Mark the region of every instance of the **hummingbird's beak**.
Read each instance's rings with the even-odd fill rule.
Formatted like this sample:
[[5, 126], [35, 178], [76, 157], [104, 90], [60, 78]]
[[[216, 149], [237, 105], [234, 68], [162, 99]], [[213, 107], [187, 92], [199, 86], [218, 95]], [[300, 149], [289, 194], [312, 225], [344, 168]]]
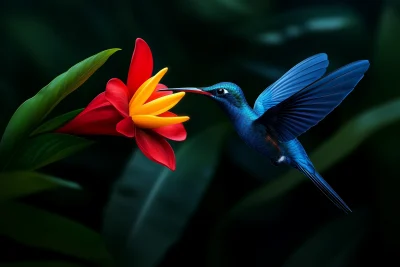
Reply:
[[185, 92], [198, 94], [209, 95], [209, 96], [212, 95], [211, 93], [204, 91], [198, 88], [192, 87], [185, 87], [183, 88], [170, 88], [160, 89], [157, 91], [166, 91], [181, 92]]

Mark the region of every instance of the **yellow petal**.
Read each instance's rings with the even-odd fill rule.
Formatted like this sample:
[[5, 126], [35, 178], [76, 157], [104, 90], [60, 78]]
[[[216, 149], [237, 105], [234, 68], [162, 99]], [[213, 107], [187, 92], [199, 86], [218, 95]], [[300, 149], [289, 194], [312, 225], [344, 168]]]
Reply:
[[190, 118], [187, 116], [167, 117], [160, 117], [153, 115], [136, 115], [131, 117], [135, 125], [140, 128], [148, 129], [161, 127], [180, 123], [187, 121]]
[[132, 103], [135, 98], [136, 98], [139, 93], [139, 91], [142, 91], [147, 88], [148, 85], [153, 78], [154, 77], [151, 77], [145, 81], [136, 91], [134, 95], [132, 97], [129, 102], [129, 109], [131, 109]]
[[185, 94], [184, 92], [180, 92], [178, 93], [172, 94], [165, 96], [159, 98], [145, 104], [137, 109], [135, 112], [136, 115], [158, 115], [163, 113], [169, 110], [173, 107], [182, 99]]
[[129, 112], [130, 116], [131, 116], [144, 104], [154, 91], [157, 85], [168, 70], [168, 68], [163, 68], [165, 69], [160, 70], [157, 74], [149, 79], [139, 87], [130, 101], [129, 106]]

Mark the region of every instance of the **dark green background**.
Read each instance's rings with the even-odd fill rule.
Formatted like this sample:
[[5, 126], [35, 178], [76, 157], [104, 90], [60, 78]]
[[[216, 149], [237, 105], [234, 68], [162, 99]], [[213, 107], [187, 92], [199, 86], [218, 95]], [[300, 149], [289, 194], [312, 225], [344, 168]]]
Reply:
[[[51, 116], [86, 106], [92, 98], [103, 90], [108, 79], [115, 77], [125, 79], [136, 38], [141, 37], [150, 45], [155, 61], [155, 71], [168, 65], [169, 71], [162, 82], [172, 87], [204, 86], [223, 81], [231, 81], [240, 85], [251, 105], [261, 91], [291, 67], [307, 57], [320, 52], [328, 53], [330, 63], [329, 71], [355, 60], [368, 59], [372, 65], [363, 80], [341, 105], [324, 120], [299, 138], [310, 155], [353, 118], [374, 108], [400, 98], [400, 6], [399, 1], [313, 0], [302, 1], [286, 0], [209, 0], [133, 1], [125, 0], [103, 1], [53, 1], [1, 0], [0, 5], [1, 67], [0, 77], [1, 129], [5, 127], [16, 108], [54, 78], [74, 64], [100, 51], [115, 47], [122, 48], [77, 91], [58, 105]], [[400, 246], [399, 177], [400, 120], [396, 117], [392, 124], [379, 127], [370, 136], [364, 136], [363, 130], [346, 131], [340, 140], [318, 155], [318, 165], [328, 161], [332, 152], [339, 155], [329, 166], [321, 170], [322, 174], [355, 212], [345, 216], [307, 180], [287, 191], [285, 181], [278, 183], [288, 169], [270, 166], [268, 161], [246, 147], [232, 132], [220, 140], [222, 151], [209, 181], [193, 180], [191, 186], [205, 188], [199, 200], [181, 197], [181, 201], [193, 202], [193, 214], [182, 226], [183, 233], [169, 249], [158, 266], [364, 266], [371, 263], [381, 267], [397, 257]], [[104, 221], [104, 209], [114, 191], [112, 186], [124, 172], [136, 148], [134, 140], [111, 137], [99, 137], [98, 144], [83, 152], [44, 168], [43, 172], [82, 184], [84, 191], [60, 189], [45, 192], [24, 198], [24, 202], [67, 217], [100, 232]], [[187, 125], [189, 139], [214, 124], [227, 122], [227, 118], [212, 100], [201, 96], [187, 95], [173, 111], [191, 116]], [[28, 246], [0, 236], [1, 261], [42, 260], [63, 260], [90, 265], [88, 261]], [[198, 171], [212, 168], [204, 163], [216, 151], [192, 149], [177, 165], [177, 169], [193, 166]], [[281, 192], [279, 196], [268, 201], [255, 201], [246, 206], [240, 206], [245, 197], [271, 183], [274, 187], [269, 192]], [[390, 111], [367, 117], [362, 123], [374, 125], [394, 115]], [[124, 206], [136, 205], [133, 192], [128, 189], [118, 193], [126, 195]], [[152, 247], [160, 238], [155, 231], [146, 241]], [[129, 210], [118, 212], [118, 206], [113, 216], [124, 218]], [[112, 232], [122, 235], [130, 234], [115, 226]], [[365, 137], [365, 141], [352, 148], [353, 143]], [[361, 125], [351, 124], [350, 129], [363, 129]], [[171, 195], [187, 196], [177, 189]], [[164, 213], [163, 217], [173, 218], [175, 213]], [[147, 179], [137, 174], [130, 179]], [[352, 147], [347, 155], [341, 155], [348, 147]], [[160, 221], [160, 230], [166, 226]]]

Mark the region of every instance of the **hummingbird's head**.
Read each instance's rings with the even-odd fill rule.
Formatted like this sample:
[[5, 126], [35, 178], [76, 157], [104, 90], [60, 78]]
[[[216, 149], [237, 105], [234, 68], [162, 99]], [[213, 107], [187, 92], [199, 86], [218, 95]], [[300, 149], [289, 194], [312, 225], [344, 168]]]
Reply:
[[191, 87], [183, 88], [169, 88], [158, 90], [161, 91], [176, 91], [200, 94], [208, 96], [214, 99], [218, 102], [226, 106], [234, 106], [239, 108], [246, 103], [243, 93], [240, 87], [234, 83], [228, 82], [221, 82], [208, 87], [203, 87], [195, 88]]

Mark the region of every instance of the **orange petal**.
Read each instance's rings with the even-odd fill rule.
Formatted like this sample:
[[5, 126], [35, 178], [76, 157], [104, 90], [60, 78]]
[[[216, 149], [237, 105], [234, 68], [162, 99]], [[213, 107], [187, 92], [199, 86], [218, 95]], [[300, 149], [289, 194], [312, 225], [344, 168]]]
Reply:
[[178, 93], [172, 94], [165, 96], [159, 98], [147, 103], [140, 107], [135, 111], [135, 114], [140, 115], [158, 115], [163, 113], [169, 110], [175, 106], [182, 99], [185, 94], [184, 92], [180, 92]]
[[168, 68], [165, 68], [161, 70], [154, 76], [141, 85], [132, 98], [129, 104], [129, 112], [130, 116], [133, 116], [137, 110], [139, 108], [143, 105], [152, 94], [154, 91], [157, 85], [162, 78], [168, 70]]
[[190, 119], [188, 116], [166, 117], [160, 117], [153, 115], [134, 115], [136, 116], [132, 116], [132, 119], [135, 124], [138, 128], [148, 129], [157, 128], [170, 125], [181, 123], [186, 121]]

